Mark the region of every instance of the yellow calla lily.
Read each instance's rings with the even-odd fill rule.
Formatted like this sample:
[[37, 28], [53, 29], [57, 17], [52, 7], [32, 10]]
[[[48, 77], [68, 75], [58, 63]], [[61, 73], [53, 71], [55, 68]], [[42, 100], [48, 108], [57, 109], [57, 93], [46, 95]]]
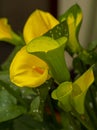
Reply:
[[46, 63], [42, 60], [35, 56], [27, 53], [26, 50], [26, 46], [24, 46], [16, 55], [13, 60], [10, 67], [10, 75], [11, 81], [17, 85], [17, 86], [24, 87], [35, 87], [39, 86], [43, 83], [44, 83], [47, 78], [48, 74], [48, 67]]
[[[35, 56], [26, 52], [26, 46], [25, 46], [17, 53], [12, 62], [10, 68], [10, 78], [12, 82], [18, 86], [23, 87], [37, 87], [44, 83], [49, 77], [48, 70], [49, 69], [47, 64], [42, 60]], [[24, 27], [23, 36], [24, 34], [24, 39], [26, 44], [34, 38], [39, 36], [43, 34], [49, 30], [50, 29], [57, 24], [58, 24], [58, 21], [51, 15], [49, 13], [38, 10], [35, 11], [35, 12], [31, 14], [31, 15], [28, 19]]]
[[1, 18], [0, 21], [0, 39], [6, 39], [4, 38], [12, 39], [11, 33], [9, 32], [11, 32], [11, 28], [8, 24], [8, 22], [6, 18]]
[[42, 35], [52, 28], [59, 23], [59, 21], [53, 17], [50, 13], [39, 10], [35, 10], [30, 16], [27, 21], [24, 27], [23, 33], [25, 41], [26, 41], [26, 43], [30, 42], [32, 39], [38, 37]]
[[3, 41], [8, 42], [14, 45], [23, 44], [24, 44], [24, 42], [21, 37], [14, 32], [11, 27], [8, 23], [8, 22], [7, 18], [0, 18], [0, 41]]

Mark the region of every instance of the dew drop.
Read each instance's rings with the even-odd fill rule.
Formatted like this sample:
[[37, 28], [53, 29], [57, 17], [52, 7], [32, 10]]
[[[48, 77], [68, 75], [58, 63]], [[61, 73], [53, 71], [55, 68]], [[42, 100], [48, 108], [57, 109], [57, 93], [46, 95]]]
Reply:
[[37, 112], [38, 113], [39, 112], [38, 109], [34, 109], [33, 112], [36, 113]]

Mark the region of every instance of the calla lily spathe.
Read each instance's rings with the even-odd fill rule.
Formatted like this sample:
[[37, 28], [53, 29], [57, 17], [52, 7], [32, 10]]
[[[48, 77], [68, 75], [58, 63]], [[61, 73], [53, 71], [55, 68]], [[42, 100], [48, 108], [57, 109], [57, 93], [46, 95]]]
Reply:
[[[10, 68], [10, 78], [12, 82], [18, 86], [23, 87], [37, 87], [44, 83], [48, 78], [49, 74], [48, 73], [48, 66], [44, 61], [37, 57], [31, 54], [28, 54], [26, 51], [26, 46], [25, 46], [17, 53], [12, 62]], [[57, 24], [58, 24], [58, 21], [51, 15], [49, 13], [38, 10], [36, 10], [28, 19], [24, 27], [23, 33], [26, 44], [34, 38], [39, 36], [43, 34], [49, 30]], [[41, 47], [41, 42], [40, 45]]]
[[53, 17], [50, 13], [39, 10], [35, 10], [30, 16], [27, 21], [24, 27], [23, 32], [24, 38], [26, 42], [26, 44], [29, 42], [33, 39], [37, 37], [41, 36], [49, 30], [51, 29], [58, 24], [59, 24], [59, 21]]
[[39, 86], [43, 83], [44, 83], [47, 78], [48, 74], [48, 67], [46, 63], [42, 60], [35, 56], [27, 53], [26, 50], [26, 46], [24, 46], [16, 55], [14, 58], [12, 63], [10, 67], [10, 75], [11, 81], [17, 85], [17, 86], [24, 87], [24, 86], [35, 87]]
[[13, 31], [11, 27], [8, 23], [8, 22], [7, 18], [0, 18], [0, 41], [3, 41], [8, 42], [14, 45], [24, 44], [23, 43], [23, 42], [22, 38]]
[[4, 38], [8, 39], [6, 38], [11, 39], [12, 39], [11, 33], [9, 32], [11, 32], [11, 28], [9, 24], [8, 26], [8, 22], [6, 18], [1, 18], [0, 21], [0, 39], [6, 39]]

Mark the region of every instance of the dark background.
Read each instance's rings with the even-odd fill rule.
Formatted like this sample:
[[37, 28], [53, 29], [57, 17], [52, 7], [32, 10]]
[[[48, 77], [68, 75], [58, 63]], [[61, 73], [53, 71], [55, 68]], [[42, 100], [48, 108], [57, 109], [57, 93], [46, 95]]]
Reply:
[[[8, 18], [8, 21], [11, 26], [15, 32], [22, 32], [23, 27], [26, 21], [26, 20], [31, 13], [36, 9], [39, 9], [50, 12], [53, 16], [57, 18], [57, 0], [0, 0], [0, 17], [4, 17]], [[10, 53], [13, 49], [13, 46], [7, 43], [0, 41], [0, 64], [4, 62]]]

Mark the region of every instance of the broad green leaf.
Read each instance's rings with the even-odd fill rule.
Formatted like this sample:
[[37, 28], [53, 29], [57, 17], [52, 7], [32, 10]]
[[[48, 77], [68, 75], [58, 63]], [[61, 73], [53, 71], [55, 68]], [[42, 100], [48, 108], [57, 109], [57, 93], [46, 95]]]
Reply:
[[3, 88], [4, 89], [0, 90], [0, 122], [6, 121], [12, 119], [13, 119], [19, 116], [24, 113], [25, 113], [25, 108], [21, 106], [17, 105], [17, 103], [16, 99]]
[[36, 89], [35, 90], [36, 94], [37, 94], [34, 98], [31, 103], [30, 109], [30, 113], [33, 117], [33, 119], [37, 121], [41, 121], [42, 123], [44, 115], [45, 102], [47, 97], [49, 93], [49, 89], [50, 89], [52, 84], [52, 80], [49, 80], [46, 82], [41, 86]]
[[24, 115], [14, 120], [14, 125], [13, 126], [14, 130], [60, 130], [60, 128], [54, 124], [52, 120], [48, 120], [48, 116], [43, 122], [35, 121], [31, 115]]
[[38, 96], [32, 101], [31, 106], [31, 111], [30, 112], [33, 117], [34, 120], [37, 120], [42, 121], [41, 115], [38, 113], [40, 113], [39, 109], [40, 103], [40, 97]]
[[44, 34], [44, 36], [48, 36], [53, 38], [54, 39], [58, 39], [62, 37], [67, 37], [67, 39], [69, 34], [68, 29], [68, 25], [65, 19], [64, 21], [58, 24], [54, 27]]
[[76, 4], [74, 5], [70, 8], [62, 15], [60, 16], [59, 21], [62, 22], [65, 20], [67, 21], [69, 34], [69, 38], [67, 46], [67, 50], [72, 54], [75, 53], [79, 53], [82, 49], [82, 48], [79, 42], [78, 37], [79, 32], [81, 23], [82, 21], [82, 12], [80, 7]]
[[5, 81], [3, 82], [9, 83], [10, 81], [9, 77], [9, 73], [8, 70], [6, 71], [0, 71], [0, 80]]

